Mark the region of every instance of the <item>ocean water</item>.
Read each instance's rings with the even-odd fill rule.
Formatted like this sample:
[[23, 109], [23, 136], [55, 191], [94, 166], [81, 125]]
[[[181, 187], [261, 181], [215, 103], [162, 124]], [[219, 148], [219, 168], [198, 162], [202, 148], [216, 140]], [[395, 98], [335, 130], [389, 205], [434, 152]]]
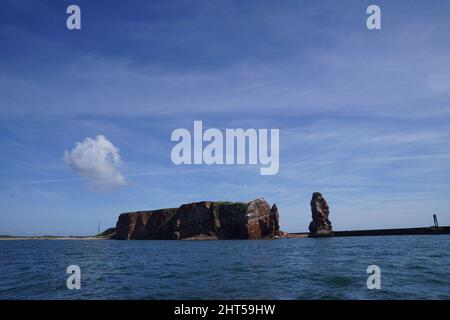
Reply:
[[[402, 236], [307, 239], [201, 241], [122, 241], [54, 240], [0, 241], [0, 299], [450, 299], [450, 235], [432, 236]], [[69, 290], [66, 285], [66, 267], [75, 264], [81, 268], [81, 290]], [[367, 268], [371, 264], [381, 268], [381, 290], [367, 290]]]

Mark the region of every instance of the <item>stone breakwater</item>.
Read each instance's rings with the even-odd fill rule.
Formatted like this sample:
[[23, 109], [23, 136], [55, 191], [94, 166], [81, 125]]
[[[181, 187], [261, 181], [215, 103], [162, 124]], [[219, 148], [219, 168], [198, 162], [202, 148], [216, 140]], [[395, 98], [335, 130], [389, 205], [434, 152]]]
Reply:
[[283, 237], [284, 233], [279, 230], [279, 216], [278, 209], [275, 203], [272, 207], [263, 199], [257, 199], [247, 203], [239, 202], [217, 202], [207, 201], [185, 204], [177, 208], [172, 208], [156, 210], [122, 213], [119, 217], [112, 239], [128, 240], [133, 239], [163, 240], [198, 239], [254, 239]]

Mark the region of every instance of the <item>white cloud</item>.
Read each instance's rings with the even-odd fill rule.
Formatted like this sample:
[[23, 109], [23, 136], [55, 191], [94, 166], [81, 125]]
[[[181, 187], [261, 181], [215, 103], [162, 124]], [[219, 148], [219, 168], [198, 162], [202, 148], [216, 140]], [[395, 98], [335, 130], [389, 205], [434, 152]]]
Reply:
[[107, 190], [124, 185], [126, 182], [125, 177], [118, 171], [121, 164], [119, 149], [102, 135], [99, 135], [94, 139], [88, 137], [82, 142], [77, 142], [74, 148], [70, 151], [65, 150], [64, 158], [65, 162], [76, 171], [84, 178], [88, 180], [95, 189], [103, 190]]

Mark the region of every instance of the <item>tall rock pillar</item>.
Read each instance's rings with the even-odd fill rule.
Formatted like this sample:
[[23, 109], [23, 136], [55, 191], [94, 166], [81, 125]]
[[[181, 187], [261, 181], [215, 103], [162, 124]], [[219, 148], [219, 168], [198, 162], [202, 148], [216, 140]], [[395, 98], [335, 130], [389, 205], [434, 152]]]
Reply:
[[309, 230], [310, 232], [309, 237], [323, 237], [332, 236], [332, 226], [330, 220], [328, 219], [329, 215], [329, 209], [328, 205], [326, 201], [323, 197], [321, 193], [317, 192], [314, 192], [310, 203], [311, 207], [312, 216], [312, 220], [309, 226]]

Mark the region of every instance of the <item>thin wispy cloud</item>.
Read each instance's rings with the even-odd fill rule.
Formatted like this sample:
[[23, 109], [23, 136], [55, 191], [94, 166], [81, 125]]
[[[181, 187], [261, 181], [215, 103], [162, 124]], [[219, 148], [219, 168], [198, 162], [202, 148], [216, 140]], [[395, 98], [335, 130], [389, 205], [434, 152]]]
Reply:
[[[133, 177], [144, 177], [148, 176], [169, 175], [182, 175], [196, 173], [210, 173], [223, 171], [242, 170], [252, 170], [251, 168], [243, 166], [236, 165], [232, 167], [226, 166], [225, 165], [218, 167], [210, 167], [194, 169], [183, 169], [183, 168], [175, 170], [157, 170], [153, 171], [139, 172], [121, 175], [126, 178]], [[82, 178], [71, 178], [67, 179], [42, 179], [40, 180], [24, 181], [20, 183], [27, 184], [35, 184], [56, 183], [60, 183], [75, 182], [82, 181]]]

